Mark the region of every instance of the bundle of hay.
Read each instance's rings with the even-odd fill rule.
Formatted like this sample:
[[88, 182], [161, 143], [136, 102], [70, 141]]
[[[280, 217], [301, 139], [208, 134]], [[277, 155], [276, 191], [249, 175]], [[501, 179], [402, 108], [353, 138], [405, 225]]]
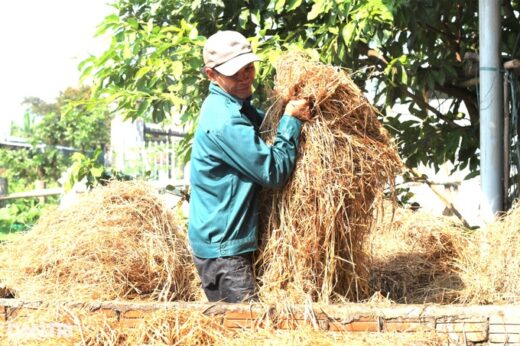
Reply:
[[257, 265], [261, 288], [260, 294], [266, 301], [281, 294], [300, 302], [308, 295], [315, 301], [327, 302], [335, 294], [355, 301], [368, 296], [366, 259], [362, 251], [362, 242], [373, 226], [374, 213], [387, 186], [393, 187], [394, 177], [401, 171], [401, 163], [396, 150], [387, 133], [376, 117], [376, 111], [366, 99], [360, 90], [343, 70], [311, 61], [301, 54], [290, 53], [281, 57], [276, 68], [275, 92], [277, 99], [261, 130], [274, 134], [285, 105], [289, 100], [303, 98], [310, 101], [315, 118], [303, 126], [300, 143], [299, 156], [294, 174], [282, 191], [264, 191], [262, 243]]
[[314, 345], [327, 346], [344, 345], [357, 346], [376, 345], [385, 346], [390, 344], [399, 345], [411, 345], [436, 346], [447, 345], [449, 341], [448, 336], [425, 328], [411, 333], [397, 333], [393, 332], [377, 333], [362, 332], [348, 333], [330, 333], [307, 326], [303, 326], [295, 330], [277, 330], [272, 328], [260, 327], [250, 330], [246, 328], [240, 329], [224, 328], [218, 318], [205, 316], [199, 313], [181, 311], [158, 315], [141, 323], [133, 328], [123, 328], [105, 323], [104, 328], [100, 328], [100, 324], [92, 323], [85, 327], [86, 344], [110, 346], [131, 345], [183, 345], [187, 346], [212, 345], [240, 346], [249, 344], [266, 346], [273, 345]]
[[457, 261], [460, 276], [465, 288], [460, 292], [460, 301], [475, 304], [500, 303], [520, 303], [520, 203], [517, 202], [508, 213], [499, 218], [492, 224], [475, 232], [472, 240], [461, 254]]
[[17, 298], [33, 300], [38, 299], [58, 299], [81, 300], [91, 299], [106, 300], [128, 298], [167, 300], [189, 300], [192, 294], [193, 273], [190, 255], [186, 245], [184, 225], [169, 212], [147, 184], [136, 182], [114, 182], [105, 187], [99, 187], [81, 198], [77, 203], [65, 210], [57, 210], [43, 217], [31, 231], [3, 245], [0, 250], [0, 282], [10, 288]]
[[76, 323], [82, 325], [83, 329], [82, 340], [71, 340], [76, 342], [71, 344], [77, 344], [81, 341], [85, 344], [90, 345], [118, 346], [127, 345], [213, 345], [222, 344], [229, 345], [236, 335], [233, 331], [223, 326], [220, 319], [206, 316], [197, 311], [179, 310], [168, 312], [161, 312], [152, 314], [140, 320], [135, 318], [133, 325], [129, 328], [115, 321], [100, 320], [87, 312], [75, 313]]
[[385, 213], [383, 220], [368, 237], [365, 245], [367, 253], [370, 257], [370, 289], [386, 297], [400, 303], [453, 303], [457, 301], [462, 282], [458, 275], [455, 262], [467, 245], [470, 237], [467, 230], [456, 220], [443, 216], [435, 216], [426, 212], [400, 208], [393, 213]]
[[241, 328], [229, 328], [222, 324], [222, 316], [206, 315], [199, 311], [178, 308], [145, 313], [129, 318], [117, 318], [108, 316], [101, 312], [92, 312], [87, 306], [79, 307], [62, 307], [54, 305], [44, 310], [35, 310], [30, 316], [20, 321], [10, 321], [9, 328], [0, 328], [0, 345], [35, 345], [39, 346], [70, 345], [92, 345], [115, 346], [140, 345], [178, 345], [189, 346], [212, 345], [240, 346], [245, 345], [319, 345], [324, 346], [347, 345], [351, 346], [382, 345], [429, 345], [433, 346], [450, 344], [449, 333], [440, 333], [428, 327], [414, 327], [413, 332], [398, 332], [386, 331], [381, 333], [367, 332], [332, 332], [313, 327], [311, 323], [299, 325], [297, 329], [279, 329], [256, 320]]

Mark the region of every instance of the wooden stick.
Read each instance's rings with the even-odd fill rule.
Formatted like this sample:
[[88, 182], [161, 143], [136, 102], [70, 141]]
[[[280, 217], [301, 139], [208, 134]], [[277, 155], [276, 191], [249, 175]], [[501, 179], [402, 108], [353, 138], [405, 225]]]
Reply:
[[507, 69], [520, 69], [520, 60], [516, 59], [515, 59], [508, 61], [504, 63], [504, 68]]
[[64, 192], [63, 188], [51, 188], [47, 189], [37, 189], [29, 191], [24, 192], [14, 193], [4, 196], [0, 196], [0, 200], [6, 200], [23, 198], [42, 197], [54, 195], [60, 195], [64, 193]]
[[429, 187], [439, 198], [445, 205], [449, 209], [461, 220], [465, 227], [472, 228], [467, 221], [459, 211], [455, 207], [450, 201], [448, 197], [442, 192], [431, 182], [423, 175], [422, 175], [413, 168], [411, 168], [410, 171], [416, 178], [420, 179], [426, 183]]

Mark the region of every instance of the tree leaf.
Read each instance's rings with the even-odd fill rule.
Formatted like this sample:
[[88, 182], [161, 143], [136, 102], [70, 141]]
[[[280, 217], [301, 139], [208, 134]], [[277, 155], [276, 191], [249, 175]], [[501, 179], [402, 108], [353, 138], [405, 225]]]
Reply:
[[142, 78], [145, 75], [151, 70], [151, 67], [147, 66], [144, 66], [140, 68], [135, 75], [135, 78], [138, 79]]
[[342, 37], [346, 45], [348, 46], [352, 43], [354, 35], [355, 35], [355, 24], [354, 22], [350, 22], [343, 26], [342, 33]]
[[139, 105], [137, 112], [136, 117], [141, 117], [145, 115], [145, 113], [150, 111], [151, 99], [148, 97], [141, 101], [141, 102]]
[[324, 9], [325, 5], [325, 0], [315, 0], [310, 12], [309, 12], [306, 19], [310, 21], [315, 19], [320, 15], [321, 15]]
[[261, 17], [259, 11], [251, 11], [251, 19], [252, 23], [256, 25], [257, 26], [261, 26]]
[[129, 18], [128, 17], [127, 22], [134, 30], [137, 30], [139, 26], [138, 21], [134, 18]]
[[103, 174], [104, 170], [104, 168], [102, 167], [92, 167], [90, 170], [90, 172], [94, 178], [98, 178]]
[[285, 4], [285, 0], [275, 0], [275, 9], [276, 13], [281, 13], [283, 10]]
[[177, 80], [181, 78], [183, 71], [183, 66], [182, 62], [178, 61], [172, 61], [171, 66], [171, 71], [175, 79], [177, 79]]
[[296, 9], [301, 6], [302, 2], [302, 0], [290, 0], [287, 8], [287, 12], [290, 12], [295, 10]]

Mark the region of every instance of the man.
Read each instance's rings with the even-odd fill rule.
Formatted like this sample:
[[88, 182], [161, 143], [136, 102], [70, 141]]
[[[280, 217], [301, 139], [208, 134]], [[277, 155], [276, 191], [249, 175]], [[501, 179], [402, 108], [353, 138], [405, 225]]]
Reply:
[[203, 51], [205, 65], [203, 69], [210, 81], [209, 94], [203, 104], [192, 148], [190, 181], [191, 189], [189, 227], [189, 238], [195, 264], [202, 282], [202, 286], [209, 301], [238, 302], [254, 298], [255, 282], [252, 270], [252, 254], [257, 248], [258, 194], [260, 187], [281, 188], [294, 170], [302, 121], [310, 120], [310, 111], [306, 100], [289, 101], [280, 122], [274, 144], [270, 147], [259, 136], [259, 128], [264, 115], [250, 105], [255, 69], [254, 62], [260, 60], [251, 50], [250, 44], [244, 36], [235, 31], [220, 31], [209, 38]]

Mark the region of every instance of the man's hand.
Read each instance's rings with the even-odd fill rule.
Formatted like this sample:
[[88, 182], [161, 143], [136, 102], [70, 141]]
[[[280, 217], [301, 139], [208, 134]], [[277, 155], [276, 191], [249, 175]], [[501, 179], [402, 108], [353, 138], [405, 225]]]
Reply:
[[310, 111], [309, 102], [304, 99], [300, 99], [296, 100], [290, 100], [286, 106], [284, 114], [293, 116], [302, 121], [307, 121], [311, 120], [312, 116]]

